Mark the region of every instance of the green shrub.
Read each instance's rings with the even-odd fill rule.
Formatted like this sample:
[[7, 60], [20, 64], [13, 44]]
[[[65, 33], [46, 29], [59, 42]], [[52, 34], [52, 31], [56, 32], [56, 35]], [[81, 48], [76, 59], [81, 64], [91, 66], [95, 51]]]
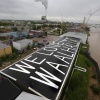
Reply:
[[1, 67], [3, 62], [1, 58], [0, 59], [0, 65]]
[[28, 43], [27, 50], [31, 50], [31, 47]]
[[17, 54], [16, 53], [12, 53], [10, 56], [10, 60], [15, 60], [13, 59], [17, 58]]
[[16, 48], [12, 47], [12, 52], [18, 54], [18, 50]]

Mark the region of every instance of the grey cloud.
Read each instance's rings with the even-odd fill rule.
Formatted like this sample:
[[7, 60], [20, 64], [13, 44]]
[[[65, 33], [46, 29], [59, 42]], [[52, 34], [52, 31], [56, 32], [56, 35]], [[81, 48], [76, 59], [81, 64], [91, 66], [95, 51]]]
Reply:
[[[77, 21], [84, 18], [84, 16], [88, 17], [88, 13], [91, 9], [92, 11], [92, 12], [99, 8], [100, 8], [100, 0], [48, 0], [48, 5], [47, 14], [48, 18], [53, 19], [59, 19], [60, 21], [61, 17], [61, 13], [63, 15], [64, 19], [68, 20], [71, 19], [77, 19]], [[11, 20], [12, 16], [11, 18], [12, 14], [14, 19], [32, 19], [39, 18], [43, 15], [45, 14], [45, 9], [42, 5], [41, 2], [36, 3], [34, 0], [15, 0], [17, 1], [13, 0], [0, 0], [0, 18], [10, 18]], [[91, 21], [96, 19], [94, 18], [97, 18], [99, 20], [100, 15], [100, 11], [98, 12], [92, 16]]]

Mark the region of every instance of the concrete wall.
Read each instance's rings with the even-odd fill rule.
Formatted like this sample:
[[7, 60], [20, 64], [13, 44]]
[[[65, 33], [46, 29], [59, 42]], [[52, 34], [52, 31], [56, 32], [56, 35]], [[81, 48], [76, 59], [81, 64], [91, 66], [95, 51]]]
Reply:
[[8, 54], [12, 54], [12, 50], [11, 46], [7, 46], [9, 47], [5, 48], [5, 53]]
[[28, 45], [32, 46], [33, 42], [33, 41], [29, 39], [25, 39], [25, 41], [21, 43], [20, 42], [21, 48], [22, 49], [28, 48], [27, 47]]
[[13, 42], [13, 47], [17, 49], [18, 50], [23, 50], [27, 48], [27, 47], [29, 43], [31, 47], [33, 43], [33, 41], [29, 39], [25, 39], [24, 42]]
[[8, 46], [8, 47], [0, 49], [0, 57], [3, 56], [10, 54], [12, 54], [12, 50], [11, 46]]
[[17, 49], [17, 50], [21, 50], [21, 46], [20, 43], [14, 42], [13, 43], [13, 47]]
[[2, 49], [4, 48], [0, 49], [0, 57], [5, 55], [4, 49]]

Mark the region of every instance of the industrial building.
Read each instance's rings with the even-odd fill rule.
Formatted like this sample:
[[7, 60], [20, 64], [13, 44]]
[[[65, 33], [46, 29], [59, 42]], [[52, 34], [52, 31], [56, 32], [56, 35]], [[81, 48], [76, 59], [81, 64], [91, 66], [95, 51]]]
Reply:
[[44, 31], [32, 30], [30, 31], [29, 32], [29, 37], [42, 37], [42, 36], [46, 35]]
[[9, 32], [7, 33], [0, 33], [0, 39], [6, 39], [11, 38], [12, 40], [12, 38], [16, 39], [20, 39], [25, 38], [26, 33], [25, 36], [23, 33], [17, 32]]
[[11, 46], [1, 43], [0, 44], [0, 57], [3, 56], [10, 54], [12, 54], [12, 50]]
[[33, 41], [29, 39], [24, 39], [22, 40], [21, 40], [13, 42], [13, 47], [20, 51], [25, 50], [26, 50], [26, 49], [28, 45], [32, 46], [33, 45]]
[[65, 33], [59, 37], [64, 37], [65, 36], [69, 37], [73, 37], [81, 39], [81, 43], [86, 44], [87, 39], [88, 37], [86, 33], [76, 32], [69, 32]]

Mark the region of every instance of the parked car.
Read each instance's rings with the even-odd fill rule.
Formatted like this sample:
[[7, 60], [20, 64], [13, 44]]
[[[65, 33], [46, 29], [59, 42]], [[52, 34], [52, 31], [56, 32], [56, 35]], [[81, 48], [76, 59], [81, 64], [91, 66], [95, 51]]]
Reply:
[[43, 47], [49, 44], [49, 42], [43, 42], [42, 45]]

